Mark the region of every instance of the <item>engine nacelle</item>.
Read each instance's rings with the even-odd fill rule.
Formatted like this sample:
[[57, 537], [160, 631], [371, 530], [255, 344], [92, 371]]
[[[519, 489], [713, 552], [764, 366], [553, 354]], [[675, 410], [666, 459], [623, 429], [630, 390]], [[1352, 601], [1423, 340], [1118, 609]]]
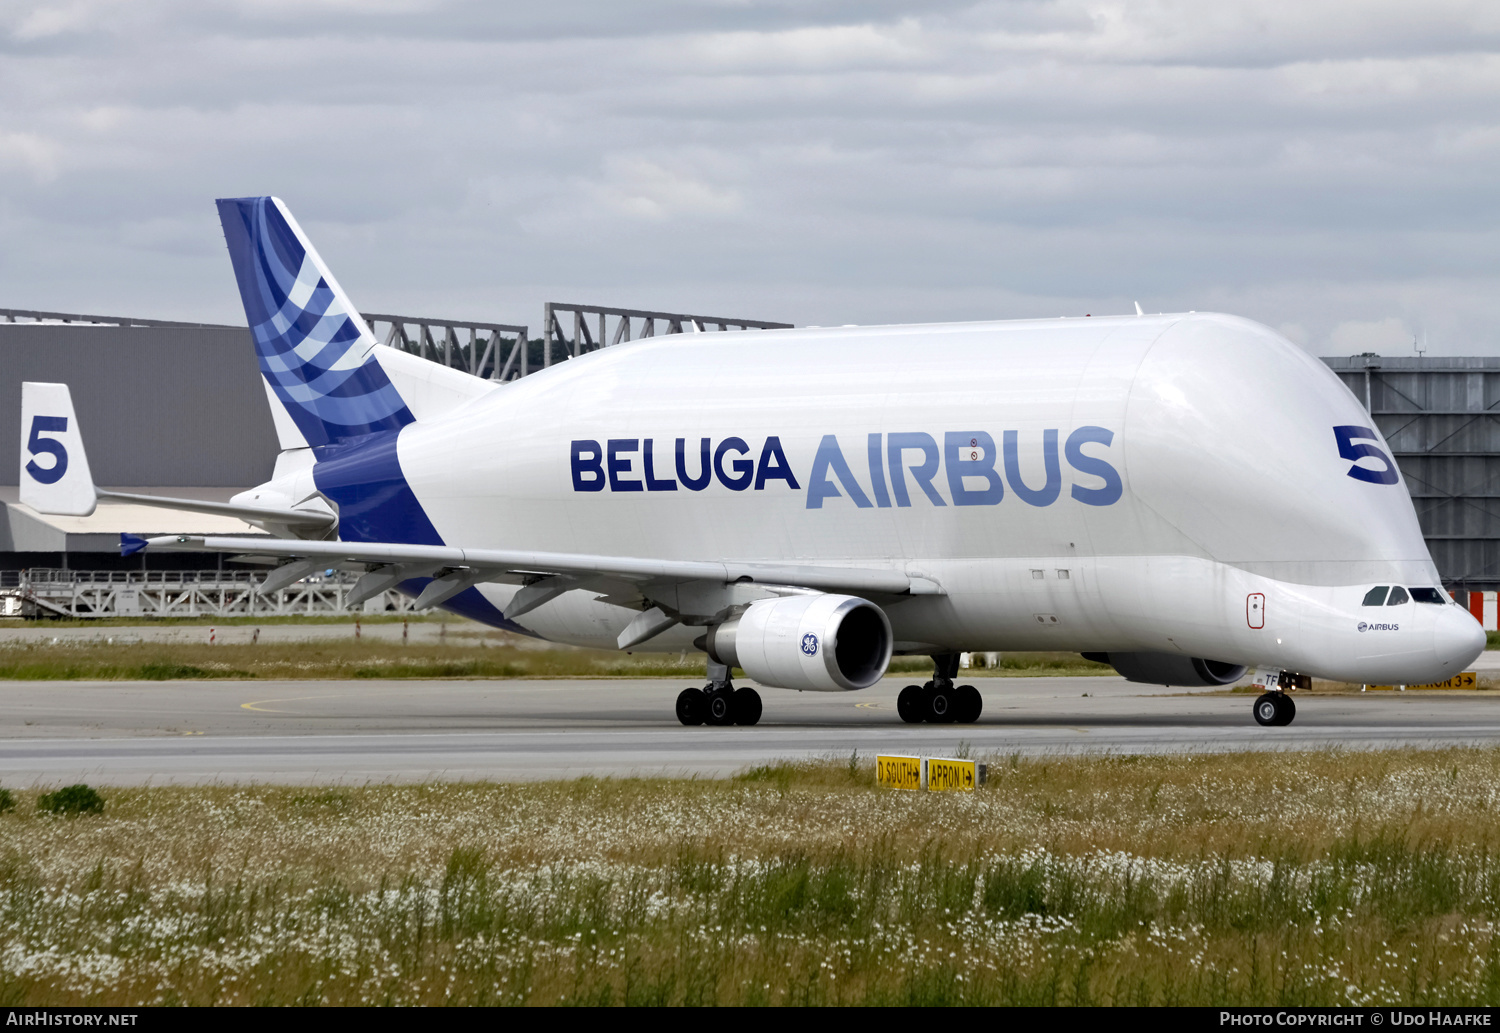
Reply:
[[892, 656], [893, 638], [889, 620], [881, 609], [865, 599], [845, 595], [811, 594], [754, 601], [740, 617], [713, 627], [701, 643], [716, 662], [743, 668], [749, 677], [764, 685], [783, 688], [828, 691], [858, 690], [871, 686], [884, 675]]
[[1217, 686], [1231, 684], [1243, 676], [1247, 670], [1245, 666], [1172, 654], [1145, 652], [1082, 653], [1086, 659], [1111, 664], [1127, 681], [1170, 686]]

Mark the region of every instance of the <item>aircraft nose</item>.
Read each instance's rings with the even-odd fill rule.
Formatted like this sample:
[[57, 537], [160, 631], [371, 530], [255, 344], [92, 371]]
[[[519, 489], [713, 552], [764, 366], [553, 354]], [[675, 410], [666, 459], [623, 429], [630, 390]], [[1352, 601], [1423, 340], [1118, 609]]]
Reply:
[[1462, 671], [1484, 651], [1487, 640], [1484, 630], [1471, 614], [1455, 606], [1445, 607], [1434, 627], [1434, 651], [1438, 660], [1446, 663], [1449, 671]]

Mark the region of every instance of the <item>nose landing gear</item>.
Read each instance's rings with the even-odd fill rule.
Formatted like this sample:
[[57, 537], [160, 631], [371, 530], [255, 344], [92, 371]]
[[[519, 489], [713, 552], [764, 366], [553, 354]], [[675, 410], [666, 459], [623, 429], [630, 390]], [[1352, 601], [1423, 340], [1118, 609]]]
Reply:
[[939, 654], [933, 656], [935, 670], [934, 679], [921, 686], [911, 685], [902, 690], [897, 699], [898, 714], [905, 723], [974, 723], [982, 713], [983, 703], [981, 694], [972, 685], [955, 686], [952, 681], [958, 670], [959, 654]]
[[1288, 691], [1294, 689], [1311, 687], [1311, 680], [1309, 676], [1283, 671], [1261, 670], [1254, 681], [1268, 690], [1256, 699], [1253, 708], [1255, 719], [1261, 726], [1287, 726], [1295, 719], [1296, 706]]
[[758, 693], [750, 687], [735, 689], [731, 683], [727, 666], [709, 661], [708, 666], [709, 682], [704, 688], [689, 687], [680, 693], [676, 701], [676, 716], [683, 725], [694, 726], [705, 724], [716, 726], [743, 725], [756, 725], [762, 714], [762, 703]]
[[1295, 717], [1296, 710], [1294, 701], [1281, 690], [1264, 693], [1254, 702], [1254, 717], [1261, 726], [1282, 726], [1289, 725]]

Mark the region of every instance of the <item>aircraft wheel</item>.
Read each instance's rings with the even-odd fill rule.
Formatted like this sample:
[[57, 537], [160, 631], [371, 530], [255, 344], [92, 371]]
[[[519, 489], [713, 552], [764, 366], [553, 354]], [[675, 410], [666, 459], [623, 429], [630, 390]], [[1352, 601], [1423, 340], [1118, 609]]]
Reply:
[[715, 726], [729, 726], [735, 723], [734, 693], [718, 691], [705, 694], [706, 700], [705, 720], [707, 724]]
[[762, 714], [762, 702], [758, 693], [753, 688], [745, 687], [734, 691], [732, 710], [735, 725], [752, 726], [758, 722]]
[[909, 685], [902, 690], [898, 696], [897, 705], [898, 714], [904, 723], [921, 723], [925, 718], [925, 710], [922, 687], [915, 685]]
[[1279, 702], [1281, 709], [1281, 713], [1277, 723], [1282, 726], [1290, 725], [1295, 718], [1296, 712], [1295, 703], [1291, 696], [1284, 693], [1277, 693], [1280, 697]]
[[1257, 723], [1263, 726], [1276, 726], [1286, 723], [1281, 720], [1283, 709], [1280, 703], [1281, 693], [1267, 692], [1258, 697], [1253, 706], [1254, 717]]
[[960, 723], [973, 723], [979, 718], [983, 708], [983, 698], [977, 689], [969, 684], [956, 688], [956, 720]]
[[690, 687], [682, 691], [677, 698], [675, 707], [678, 720], [685, 726], [694, 726], [701, 725], [704, 721], [706, 713], [706, 701], [702, 690], [694, 687]]
[[926, 720], [931, 723], [940, 724], [952, 723], [957, 718], [957, 692], [952, 688], [934, 688], [925, 693], [926, 713]]

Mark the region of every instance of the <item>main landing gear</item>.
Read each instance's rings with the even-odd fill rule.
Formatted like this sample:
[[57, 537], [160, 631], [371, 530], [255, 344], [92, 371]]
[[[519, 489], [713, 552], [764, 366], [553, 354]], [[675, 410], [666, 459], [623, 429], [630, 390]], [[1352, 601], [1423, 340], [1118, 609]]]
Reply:
[[759, 694], [753, 689], [747, 687], [736, 689], [732, 686], [728, 667], [709, 660], [708, 665], [708, 684], [703, 688], [690, 687], [680, 692], [676, 702], [676, 716], [683, 725], [694, 726], [704, 724], [720, 726], [737, 725], [755, 725], [762, 715], [762, 704]]
[[935, 671], [933, 680], [921, 686], [911, 685], [902, 690], [897, 699], [898, 714], [905, 723], [973, 723], [979, 718], [983, 707], [982, 695], [971, 685], [955, 686], [953, 680], [959, 670], [959, 654], [939, 654], [933, 656]]

